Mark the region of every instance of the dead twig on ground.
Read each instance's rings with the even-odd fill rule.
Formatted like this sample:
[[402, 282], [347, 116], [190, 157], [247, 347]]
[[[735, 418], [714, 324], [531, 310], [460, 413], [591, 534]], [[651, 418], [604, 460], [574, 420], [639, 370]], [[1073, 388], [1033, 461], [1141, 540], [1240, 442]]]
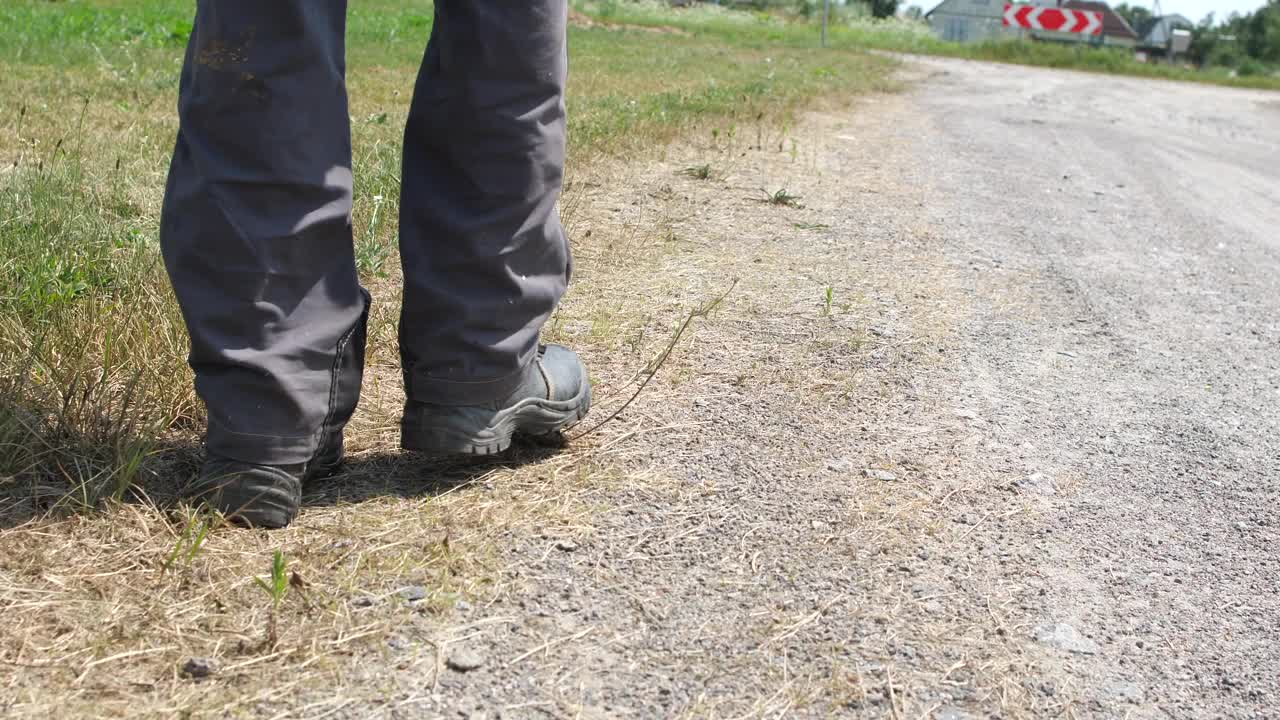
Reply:
[[795, 635], [807, 626], [821, 618], [840, 598], [834, 598], [821, 605], [817, 610], [789, 626], [782, 632], [766, 641], [761, 647], [766, 647], [787, 640]]
[[620, 407], [599, 423], [571, 438], [570, 441], [576, 441], [595, 432], [621, 415], [636, 400], [665, 364], [685, 332], [688, 330], [694, 319], [706, 317], [718, 307], [732, 292], [736, 287], [739, 281], [735, 278], [728, 289], [718, 297], [698, 308], [690, 312], [656, 361], [652, 363], [647, 371], [647, 376], [633, 394]]
[[593, 626], [573, 635], [559, 638], [548, 641], [514, 658], [510, 662], [511, 665], [517, 664], [539, 652], [545, 651], [555, 646], [580, 639], [597, 629]]

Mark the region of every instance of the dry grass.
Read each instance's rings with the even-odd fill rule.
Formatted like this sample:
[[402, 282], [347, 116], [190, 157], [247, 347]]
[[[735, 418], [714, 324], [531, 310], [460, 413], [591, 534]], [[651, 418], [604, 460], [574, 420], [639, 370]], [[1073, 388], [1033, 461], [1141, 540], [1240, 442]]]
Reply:
[[[0, 607], [7, 621], [0, 629], [0, 713], [8, 717], [326, 716], [348, 705], [409, 708], [436, 683], [450, 647], [479, 631], [456, 606], [492, 603], [517, 593], [504, 546], [588, 536], [603, 493], [622, 483], [661, 484], [635, 459], [634, 440], [662, 427], [613, 427], [556, 455], [531, 448], [495, 464], [444, 464], [403, 457], [396, 452], [396, 423], [402, 398], [394, 348], [399, 269], [394, 251], [399, 135], [414, 71], [404, 42], [353, 46], [351, 81], [357, 172], [355, 226], [362, 273], [375, 296], [365, 400], [349, 431], [350, 462], [344, 474], [308, 490], [306, 512], [295, 528], [272, 534], [231, 530], [174, 502], [179, 484], [198, 464], [201, 414], [185, 364], [186, 340], [153, 243], [172, 131], [176, 47], [123, 44], [92, 51], [71, 41], [66, 56], [0, 62], [0, 94], [9, 99], [0, 110], [3, 278], [27, 278], [47, 260], [61, 263], [50, 276], [55, 295], [27, 304], [10, 290], [0, 290]], [[712, 40], [596, 29], [575, 32], [573, 165], [563, 206], [578, 254], [575, 293], [549, 325], [548, 337], [581, 347], [595, 369], [604, 414], [626, 397], [688, 311], [725, 284], [695, 281], [697, 301], [682, 292], [637, 303], [626, 279], [653, 272], [697, 242], [673, 229], [678, 220], [632, 196], [618, 157], [653, 158], [677, 135], [697, 135], [726, 158], [754, 144], [783, 144], [794, 107], [841, 82], [851, 94], [881, 84], [885, 62], [847, 54], [819, 59], [803, 51], [736, 48]], [[277, 610], [253, 578], [266, 576], [277, 550], [297, 579]], [[183, 676], [183, 664], [194, 657], [213, 658], [219, 670], [206, 681]], [[676, 360], [664, 374], [665, 393], [689, 379], [690, 365]], [[398, 653], [389, 645], [405, 634], [430, 651]], [[375, 37], [376, 22], [353, 28], [354, 37]], [[384, 676], [362, 669], [386, 666], [398, 671]], [[692, 279], [672, 272], [673, 285]]]
[[[169, 516], [142, 505], [123, 505], [103, 517], [71, 516], [0, 534], [0, 553], [4, 558], [0, 597], [9, 618], [20, 614], [26, 621], [5, 627], [5, 655], [0, 660], [18, 683], [5, 690], [8, 717], [46, 717], [53, 697], [66, 715], [105, 716], [168, 715], [181, 712], [216, 717], [246, 709], [294, 707], [307, 692], [348, 685], [343, 676], [351, 662], [374, 661], [396, 629], [423, 615], [440, 619], [440, 633], [428, 639], [440, 648], [465, 628], [444, 622], [458, 601], [482, 602], [501, 591], [503, 560], [493, 555], [493, 540], [511, 532], [528, 533], [535, 524], [551, 535], [584, 526], [591, 491], [579, 479], [590, 471], [597, 487], [603, 476], [579, 454], [567, 454], [514, 472], [508, 466], [432, 467], [393, 458], [355, 460], [345, 475], [310, 491], [307, 521], [285, 532], [269, 534], [216, 529], [195, 549], [191, 528], [209, 520], [180, 509]], [[272, 552], [281, 549], [296, 582], [280, 607], [278, 642], [267, 637], [272, 603], [252, 579], [268, 573]], [[193, 682], [180, 676], [181, 665], [190, 657], [213, 658], [219, 665], [216, 682]], [[348, 688], [353, 700], [378, 698], [378, 688]]]

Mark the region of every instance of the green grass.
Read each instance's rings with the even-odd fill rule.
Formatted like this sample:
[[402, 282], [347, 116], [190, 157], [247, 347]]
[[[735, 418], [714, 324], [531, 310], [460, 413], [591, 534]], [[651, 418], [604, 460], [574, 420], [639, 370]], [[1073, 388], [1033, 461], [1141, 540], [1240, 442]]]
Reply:
[[854, 27], [840, 33], [842, 41], [862, 47], [1072, 70], [1246, 88], [1280, 90], [1280, 78], [1265, 75], [1233, 76], [1225, 69], [1197, 70], [1159, 63], [1137, 62], [1132, 51], [1115, 48], [1095, 48], [1073, 45], [1023, 41], [995, 41], [972, 44], [949, 43], [930, 37], [901, 42], [901, 34], [879, 30], [874, 27]]
[[268, 616], [267, 634], [267, 642], [272, 648], [278, 644], [278, 625], [277, 618], [281, 604], [288, 593], [290, 587], [285, 558], [281, 550], [276, 549], [273, 554], [269, 581], [257, 576], [252, 577], [255, 582], [269, 598], [271, 604]]
[[[187, 339], [156, 247], [159, 211], [174, 133], [177, 80], [194, 9], [190, 0], [8, 0], [0, 8], [0, 175], [0, 513], [24, 503], [86, 509], [129, 494], [147, 474], [173, 473], [165, 458], [197, 444], [203, 419], [185, 362]], [[794, 28], [748, 23], [729, 32], [680, 34], [596, 27], [570, 30], [570, 188], [578, 169], [599, 161], [651, 153], [682, 133], [710, 133], [723, 140], [789, 124], [796, 108], [818, 96], [887, 87], [891, 61], [854, 52], [823, 52], [802, 41]], [[356, 178], [354, 221], [358, 267], [379, 300], [371, 324], [370, 362], [395, 362], [396, 223], [399, 207], [400, 134], [433, 13], [430, 0], [359, 0], [349, 11], [348, 60]]]
[[[998, 41], [970, 44], [939, 41], [926, 24], [899, 20], [880, 21], [855, 19], [832, 25], [829, 34], [830, 48], [847, 50], [870, 49], [1022, 64], [1027, 65], [1261, 89], [1280, 89], [1280, 77], [1264, 74], [1242, 74], [1234, 77], [1225, 69], [1193, 70], [1156, 63], [1139, 63], [1130, 51], [1028, 41]], [[731, 42], [793, 47], [811, 46], [817, 41], [818, 29], [814, 23], [759, 13], [728, 12], [714, 6], [702, 6], [686, 11], [673, 11], [653, 2], [633, 3], [587, 3], [585, 7], [597, 14], [607, 5], [611, 10], [607, 15], [611, 20], [642, 25], [675, 27], [699, 35], [719, 37]]]

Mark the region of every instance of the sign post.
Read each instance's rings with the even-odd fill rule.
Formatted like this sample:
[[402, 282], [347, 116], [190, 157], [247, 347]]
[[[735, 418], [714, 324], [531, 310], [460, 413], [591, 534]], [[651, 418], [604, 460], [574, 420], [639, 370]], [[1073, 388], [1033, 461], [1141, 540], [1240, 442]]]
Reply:
[[822, 25], [821, 34], [821, 47], [825, 48], [827, 44], [828, 26], [829, 20], [830, 0], [824, 0]]

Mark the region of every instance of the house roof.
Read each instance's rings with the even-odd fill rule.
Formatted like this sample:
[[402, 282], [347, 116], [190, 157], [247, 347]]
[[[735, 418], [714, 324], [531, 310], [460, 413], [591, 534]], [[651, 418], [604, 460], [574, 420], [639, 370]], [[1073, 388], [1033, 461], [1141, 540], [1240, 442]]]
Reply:
[[1001, 18], [1003, 14], [1005, 1], [1036, 4], [1045, 0], [988, 0], [979, 4], [970, 0], [942, 0], [924, 14], [927, 19], [940, 11], [947, 11], [943, 14], [977, 15], [985, 17]]
[[1062, 6], [1069, 9], [1098, 12], [1102, 14], [1103, 22], [1102, 34], [1106, 36], [1134, 40], [1139, 40], [1139, 35], [1122, 16], [1118, 14], [1105, 2], [1095, 2], [1083, 0], [1067, 0]]
[[1139, 27], [1138, 32], [1142, 41], [1146, 45], [1159, 47], [1167, 44], [1174, 28], [1181, 27], [1192, 28], [1196, 27], [1189, 19], [1179, 14], [1170, 14], [1149, 19]]

